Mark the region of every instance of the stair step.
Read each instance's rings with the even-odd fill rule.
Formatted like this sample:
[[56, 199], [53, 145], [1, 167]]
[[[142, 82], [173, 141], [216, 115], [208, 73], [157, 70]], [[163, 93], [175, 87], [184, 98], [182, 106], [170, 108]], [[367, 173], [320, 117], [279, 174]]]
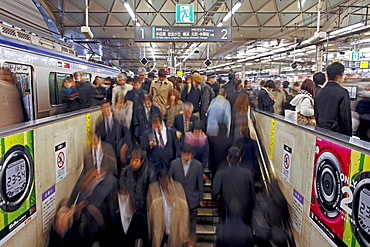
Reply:
[[203, 200], [208, 200], [208, 201], [212, 200], [212, 198], [211, 193], [203, 193]]
[[204, 173], [211, 173], [211, 172], [208, 167], [205, 167], [204, 169]]
[[215, 235], [216, 233], [216, 226], [210, 225], [196, 225], [196, 232], [199, 236], [199, 234], [206, 235]]
[[196, 242], [196, 247], [214, 247], [214, 244], [213, 243], [199, 242], [197, 244]]
[[204, 187], [211, 187], [212, 183], [211, 185], [211, 182], [206, 182], [205, 184], [204, 182]]
[[217, 214], [215, 214], [215, 210], [211, 208], [199, 208], [198, 211], [198, 215], [196, 216], [204, 217], [208, 217], [217, 216]]

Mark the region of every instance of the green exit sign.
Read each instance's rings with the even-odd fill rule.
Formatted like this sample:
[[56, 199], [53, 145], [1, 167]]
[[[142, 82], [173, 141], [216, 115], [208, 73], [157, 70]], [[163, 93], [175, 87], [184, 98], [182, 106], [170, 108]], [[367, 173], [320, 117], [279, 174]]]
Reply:
[[194, 21], [194, 5], [190, 4], [177, 4], [176, 7], [176, 23], [193, 23]]

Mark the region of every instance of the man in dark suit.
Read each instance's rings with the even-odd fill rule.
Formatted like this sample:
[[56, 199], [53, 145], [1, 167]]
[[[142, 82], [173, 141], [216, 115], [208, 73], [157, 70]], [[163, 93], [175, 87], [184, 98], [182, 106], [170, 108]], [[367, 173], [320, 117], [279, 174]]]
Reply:
[[196, 219], [198, 205], [203, 206], [203, 168], [201, 163], [194, 159], [193, 160], [194, 151], [192, 146], [188, 144], [184, 144], [181, 149], [181, 157], [171, 162], [169, 174], [170, 177], [182, 184], [186, 195], [187, 202], [189, 207], [190, 224], [190, 233], [195, 233]]
[[147, 220], [145, 216], [138, 213], [132, 200], [132, 194], [124, 179], [120, 179], [118, 186], [113, 189], [108, 198], [105, 220], [105, 229], [103, 233], [103, 236], [100, 242], [100, 246], [105, 247], [125, 246], [136, 247], [138, 241], [142, 241], [143, 246], [148, 246]]
[[275, 83], [271, 80], [269, 80], [265, 82], [263, 86], [259, 92], [258, 97], [258, 106], [260, 110], [272, 113], [274, 113], [274, 109], [273, 106], [275, 103], [275, 101], [270, 98], [269, 93], [271, 91], [275, 88]]
[[161, 115], [155, 115], [152, 119], [151, 125], [152, 127], [144, 132], [141, 139], [140, 144], [141, 149], [147, 151], [147, 160], [150, 167], [152, 169], [157, 173], [163, 168], [169, 170], [170, 163], [176, 156], [177, 149], [178, 143], [178, 139], [176, 138], [176, 134], [174, 130], [166, 127], [164, 123]]
[[321, 89], [320, 89], [314, 100], [314, 109], [317, 126], [346, 135], [352, 136], [352, 120], [350, 104], [351, 102], [348, 91], [338, 84], [343, 79], [344, 73], [344, 67], [342, 63], [335, 62], [328, 66], [327, 69], [328, 83]]
[[102, 141], [106, 142], [111, 144], [115, 153], [117, 160], [117, 170], [120, 174], [121, 169], [126, 163], [128, 156], [130, 152], [131, 144], [131, 134], [129, 130], [124, 126], [114, 119], [112, 115], [112, 110], [111, 106], [109, 102], [104, 102], [101, 106], [102, 113], [103, 117], [103, 121], [96, 127], [96, 133], [101, 137]]
[[319, 91], [320, 91], [322, 87], [323, 88], [326, 81], [326, 77], [324, 73], [320, 72], [318, 72], [313, 75], [313, 80], [315, 83], [316, 87], [316, 91], [315, 95], [317, 95]]
[[245, 168], [240, 167], [239, 164], [241, 161], [241, 152], [237, 147], [233, 147], [229, 149], [227, 159], [228, 167], [217, 172], [213, 181], [212, 186], [212, 198], [216, 199], [220, 194], [223, 207], [227, 216], [230, 212], [230, 203], [236, 200], [240, 203], [241, 213], [242, 218], [245, 219], [247, 224], [250, 223], [250, 217], [255, 204], [255, 194], [253, 177], [251, 171]]
[[191, 131], [192, 131], [193, 123], [197, 120], [199, 119], [198, 116], [192, 114], [193, 110], [193, 106], [192, 103], [188, 102], [184, 102], [182, 107], [183, 111], [183, 114], [177, 114], [175, 117], [174, 121], [173, 126], [176, 130], [177, 131], [181, 133], [181, 135], [185, 135], [186, 132]]
[[185, 85], [181, 93], [181, 100], [184, 102], [188, 102], [192, 103], [193, 107], [193, 113], [199, 115], [200, 110], [200, 106], [202, 94], [200, 89], [199, 87], [195, 87], [195, 81], [193, 85], [193, 83], [189, 83]]
[[95, 168], [100, 169], [101, 167], [106, 168], [114, 175], [118, 177], [117, 167], [117, 163], [116, 158], [112, 145], [106, 142], [101, 141], [101, 137], [95, 133], [91, 135], [91, 141], [90, 141], [92, 149], [85, 157], [84, 162], [83, 174], [86, 174], [91, 168]]
[[138, 107], [136, 111], [134, 113], [134, 133], [136, 141], [136, 142], [140, 143], [141, 138], [143, 134], [146, 130], [150, 129], [151, 125], [151, 119], [156, 115], [161, 115], [161, 112], [159, 108], [153, 104], [152, 96], [147, 94], [145, 94], [143, 99], [143, 103], [142, 106]]
[[125, 97], [126, 100], [129, 100], [133, 102], [133, 112], [135, 115], [135, 112], [139, 107], [143, 105], [143, 100], [145, 93], [142, 87], [142, 83], [139, 78], [135, 77], [134, 76], [133, 90], [128, 91]]

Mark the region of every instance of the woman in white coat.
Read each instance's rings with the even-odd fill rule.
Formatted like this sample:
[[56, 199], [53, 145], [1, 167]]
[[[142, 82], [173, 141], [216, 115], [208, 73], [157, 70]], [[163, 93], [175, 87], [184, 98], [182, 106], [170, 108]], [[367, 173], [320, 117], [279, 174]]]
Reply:
[[297, 95], [291, 100], [290, 104], [296, 107], [297, 118], [297, 122], [300, 123], [307, 124], [316, 125], [316, 123], [314, 115], [314, 106], [315, 88], [315, 84], [312, 80], [308, 79], [307, 79], [301, 84], [301, 89], [298, 95]]

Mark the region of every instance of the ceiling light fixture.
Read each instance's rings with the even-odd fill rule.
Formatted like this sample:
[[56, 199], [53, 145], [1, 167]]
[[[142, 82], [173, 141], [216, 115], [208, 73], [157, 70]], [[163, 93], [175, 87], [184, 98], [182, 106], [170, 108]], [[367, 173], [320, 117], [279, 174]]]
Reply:
[[366, 24], [362, 23], [364, 22], [360, 22], [343, 28], [341, 28], [337, 30], [330, 32], [331, 37], [333, 35], [335, 35], [342, 34], [348, 31], [352, 31], [354, 29], [362, 27]]
[[231, 17], [240, 7], [241, 6], [241, 2], [240, 1], [236, 3], [235, 6], [231, 9], [232, 10], [228, 12], [223, 19], [223, 23], [224, 22], [228, 21]]
[[127, 1], [125, 1], [124, 4], [124, 6], [131, 17], [134, 24], [135, 22], [136, 26], [141, 26], [136, 17], [134, 12], [131, 7]]

